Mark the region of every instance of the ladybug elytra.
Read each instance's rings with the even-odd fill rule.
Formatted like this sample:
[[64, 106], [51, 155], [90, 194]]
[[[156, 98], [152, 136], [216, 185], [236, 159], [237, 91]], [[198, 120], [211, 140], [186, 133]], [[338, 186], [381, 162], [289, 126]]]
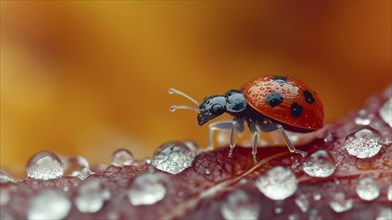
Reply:
[[252, 80], [247, 83], [239, 90], [230, 90], [222, 95], [215, 95], [207, 97], [200, 103], [184, 93], [175, 89], [169, 89], [169, 94], [178, 94], [183, 96], [195, 103], [199, 107], [181, 106], [171, 106], [170, 110], [174, 111], [178, 109], [190, 109], [198, 112], [197, 118], [197, 122], [200, 126], [221, 115], [227, 113], [233, 116], [233, 120], [216, 122], [209, 125], [209, 148], [212, 148], [212, 132], [215, 130], [231, 130], [229, 156], [231, 156], [235, 145], [235, 132], [241, 133], [244, 129], [244, 122], [246, 121], [253, 138], [252, 145], [252, 151], [253, 159], [256, 163], [258, 132], [257, 126], [262, 132], [280, 131], [291, 153], [298, 153], [305, 157], [306, 152], [296, 149], [286, 134], [285, 130], [302, 133], [315, 131], [323, 127], [324, 114], [322, 104], [316, 93], [303, 83], [289, 76], [262, 76]]

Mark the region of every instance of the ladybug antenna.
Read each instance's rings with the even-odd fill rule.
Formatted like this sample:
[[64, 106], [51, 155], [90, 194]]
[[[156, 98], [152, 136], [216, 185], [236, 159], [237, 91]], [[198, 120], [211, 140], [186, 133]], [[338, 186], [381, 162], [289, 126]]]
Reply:
[[178, 109], [186, 109], [193, 110], [199, 112], [199, 109], [194, 107], [186, 106], [175, 106], [173, 105], [172, 107], [171, 105], [169, 110], [172, 112], [176, 111]]
[[177, 94], [182, 96], [188, 99], [193, 102], [198, 106], [199, 106], [199, 104], [196, 100], [192, 98], [188, 95], [180, 91], [173, 88], [170, 88], [168, 91], [169, 94]]

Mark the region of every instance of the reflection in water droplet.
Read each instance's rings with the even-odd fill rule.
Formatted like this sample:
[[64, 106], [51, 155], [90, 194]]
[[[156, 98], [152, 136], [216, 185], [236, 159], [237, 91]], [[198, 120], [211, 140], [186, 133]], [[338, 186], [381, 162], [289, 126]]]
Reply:
[[309, 207], [309, 203], [307, 198], [306, 195], [302, 194], [300, 194], [295, 200], [296, 205], [300, 208], [302, 212], [306, 213], [307, 212]]
[[9, 202], [10, 198], [10, 193], [8, 189], [6, 188], [0, 188], [0, 206], [4, 206], [5, 205]]
[[26, 166], [27, 176], [31, 178], [38, 179], [48, 180], [49, 179], [54, 179], [63, 176], [64, 170], [63, 165], [59, 158], [54, 154], [50, 152], [40, 152], [31, 157]]
[[355, 156], [359, 158], [367, 158], [371, 157], [375, 155], [379, 152], [382, 147], [382, 142], [381, 137], [379, 132], [373, 128], [369, 126], [365, 126], [358, 130], [356, 130], [349, 134], [346, 138], [344, 145], [345, 149], [347, 150], [349, 154]]
[[109, 199], [111, 197], [111, 193], [110, 192], [99, 180], [95, 179], [89, 179], [81, 185], [78, 192], [78, 196], [75, 199], [75, 204], [79, 211], [85, 213], [93, 213], [99, 211], [102, 207], [105, 201]]
[[330, 176], [334, 173], [336, 166], [336, 162], [332, 155], [328, 152], [324, 150], [319, 150], [314, 153], [308, 158], [304, 161], [303, 167], [303, 171], [309, 175], [309, 176], [318, 177], [323, 178], [321, 177], [326, 177]]
[[245, 192], [241, 190], [237, 190], [239, 191], [234, 191], [229, 194], [226, 199], [223, 203], [221, 209], [221, 213], [223, 217], [225, 220], [252, 219], [258, 219], [259, 212], [259, 208], [258, 205], [251, 200], [249, 195]]
[[190, 167], [196, 155], [195, 151], [192, 150], [186, 145], [181, 142], [169, 142], [164, 144], [159, 148], [155, 152], [152, 158], [151, 164], [156, 168], [163, 171], [173, 174], [177, 174], [181, 172], [187, 168]]
[[94, 173], [89, 169], [89, 164], [87, 160], [84, 157], [80, 156], [75, 156], [77, 157], [72, 157], [67, 159], [64, 165], [65, 169], [64, 175], [67, 176], [72, 176], [77, 177], [82, 180], [86, 179], [89, 176]]
[[132, 153], [126, 149], [121, 148], [121, 149], [116, 150], [112, 155], [112, 165], [117, 166], [129, 166], [133, 163], [134, 159], [134, 157]]
[[392, 201], [392, 184], [390, 185], [389, 185], [387, 193], [387, 197], [389, 201]]
[[332, 209], [336, 212], [338, 213], [346, 211], [352, 208], [353, 206], [353, 201], [350, 199], [346, 200], [345, 195], [343, 192], [337, 192], [339, 193], [335, 193], [329, 204]]
[[376, 216], [376, 220], [391, 220], [392, 218], [392, 210], [389, 206], [389, 208], [380, 208], [380, 211], [377, 217]]
[[391, 98], [387, 101], [386, 101], [379, 111], [379, 113], [384, 122], [388, 124], [391, 128], [392, 126], [392, 98]]
[[151, 205], [163, 199], [166, 193], [166, 188], [161, 182], [160, 178], [158, 176], [151, 173], [145, 173], [136, 177], [128, 193], [128, 198], [131, 204], [135, 206], [142, 205]]
[[67, 216], [69, 212], [71, 207], [71, 203], [64, 193], [58, 191], [50, 190], [44, 190], [35, 195], [32, 200], [28, 209], [27, 213], [28, 219], [38, 219], [42, 220], [46, 219], [48, 220], [59, 219], [63, 219]]
[[357, 194], [361, 199], [369, 201], [373, 200], [379, 196], [380, 194], [380, 189], [376, 182], [370, 177], [365, 177], [367, 178], [360, 179], [358, 185], [356, 186], [356, 190]]
[[281, 200], [285, 199], [293, 194], [297, 189], [297, 184], [296, 177], [290, 169], [279, 166], [273, 168], [269, 170], [264, 174], [259, 177], [256, 182], [256, 185], [260, 191], [268, 197], [274, 200]]
[[14, 183], [16, 182], [14, 178], [13, 178], [4, 171], [0, 170], [0, 184], [10, 183]]

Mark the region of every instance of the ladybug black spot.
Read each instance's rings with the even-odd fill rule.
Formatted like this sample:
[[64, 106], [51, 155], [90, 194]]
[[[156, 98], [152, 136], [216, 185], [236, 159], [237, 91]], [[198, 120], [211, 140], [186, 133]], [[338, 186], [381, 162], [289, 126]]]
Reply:
[[302, 114], [303, 110], [302, 106], [301, 106], [297, 103], [293, 103], [295, 104], [292, 104], [290, 108], [291, 108], [291, 115], [296, 118], [297, 117], [298, 117]]
[[272, 107], [273, 107], [277, 106], [283, 102], [283, 97], [278, 93], [277, 92], [273, 92], [273, 93], [268, 94], [266, 98], [266, 102]]
[[315, 103], [313, 102], [315, 101], [313, 95], [307, 90], [306, 89], [303, 93], [305, 98], [305, 101], [309, 104]]
[[283, 83], [287, 82], [287, 77], [283, 76], [273, 76], [273, 78], [272, 79], [277, 82], [279, 83]]

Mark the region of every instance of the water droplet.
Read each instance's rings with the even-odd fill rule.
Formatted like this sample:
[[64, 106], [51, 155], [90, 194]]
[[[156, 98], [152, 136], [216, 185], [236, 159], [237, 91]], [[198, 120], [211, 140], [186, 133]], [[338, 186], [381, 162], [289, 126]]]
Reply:
[[269, 170], [264, 174], [259, 177], [256, 182], [256, 185], [260, 191], [268, 197], [274, 200], [281, 200], [285, 199], [293, 194], [297, 189], [297, 183], [296, 178], [294, 174], [290, 169], [279, 166], [273, 168]]
[[309, 207], [309, 203], [307, 198], [306, 195], [302, 194], [300, 194], [295, 200], [296, 205], [300, 208], [302, 212], [306, 213], [307, 212]]
[[16, 182], [14, 178], [13, 178], [4, 171], [0, 170], [0, 184], [10, 183], [14, 183]]
[[10, 193], [8, 189], [6, 188], [0, 188], [0, 206], [4, 206], [5, 205], [9, 202], [10, 198]]
[[211, 174], [211, 172], [208, 168], [207, 170], [206, 168], [205, 173], [207, 175]]
[[121, 148], [121, 149], [116, 150], [112, 155], [112, 165], [117, 166], [129, 166], [133, 163], [134, 159], [134, 157], [132, 153], [126, 149]]
[[152, 158], [151, 162], [154, 167], [160, 170], [173, 174], [177, 174], [181, 172], [187, 168], [190, 167], [196, 155], [197, 154], [186, 145], [181, 142], [169, 142], [164, 144], [156, 150]]
[[391, 220], [392, 218], [392, 209], [390, 208], [381, 208], [379, 214], [376, 218], [376, 220]]
[[389, 201], [392, 201], [392, 184], [390, 185], [389, 186], [387, 192], [387, 197]]
[[331, 132], [328, 132], [324, 138], [324, 143], [328, 143], [332, 141], [333, 141], [333, 136]]
[[32, 200], [29, 207], [27, 215], [29, 219], [39, 219], [41, 220], [46, 219], [50, 220], [57, 219], [64, 219], [68, 214], [71, 208], [71, 203], [64, 193], [58, 191], [50, 190], [44, 190], [37, 194]]
[[313, 196], [313, 198], [315, 201], [319, 201], [321, 198], [321, 194], [317, 193], [316, 192]]
[[384, 121], [386, 123], [391, 127], [392, 127], [392, 98], [391, 98], [387, 101], [386, 101], [379, 111], [379, 113], [381, 117]]
[[369, 125], [371, 121], [371, 118], [366, 109], [362, 109], [357, 112], [357, 117], [355, 119], [355, 123], [358, 125]]
[[361, 199], [369, 201], [373, 200], [379, 196], [380, 194], [380, 189], [376, 182], [370, 177], [365, 177], [367, 178], [360, 179], [358, 185], [356, 186], [356, 190], [357, 194]]
[[345, 149], [347, 150], [349, 154], [355, 156], [359, 158], [367, 158], [371, 157], [375, 155], [379, 152], [382, 147], [382, 142], [381, 137], [379, 132], [370, 126], [366, 126], [354, 131], [347, 136], [344, 145]]
[[77, 157], [72, 157], [66, 160], [65, 165], [64, 163], [65, 170], [64, 175], [67, 176], [72, 176], [77, 177], [82, 180], [86, 179], [89, 176], [94, 173], [89, 169], [89, 164], [87, 160], [84, 157], [80, 156], [75, 156]]
[[93, 213], [99, 211], [102, 207], [105, 201], [109, 199], [111, 195], [110, 191], [98, 180], [96, 179], [89, 179], [80, 186], [78, 193], [79, 193], [75, 199], [75, 203], [80, 212], [87, 213]]
[[141, 205], [150, 205], [154, 204], [163, 199], [166, 193], [166, 189], [158, 176], [151, 173], [145, 173], [136, 177], [128, 193], [128, 198], [131, 204], [136, 206]]
[[248, 194], [242, 190], [237, 190], [239, 191], [234, 191], [229, 194], [226, 199], [223, 203], [221, 209], [221, 213], [223, 217], [225, 220], [252, 219], [258, 219], [259, 213], [259, 208], [257, 204], [253, 202]]
[[281, 214], [283, 212], [283, 208], [281, 207], [275, 207], [274, 211], [276, 215], [277, 214]]
[[314, 153], [304, 161], [303, 167], [303, 171], [310, 176], [316, 177], [320, 177], [321, 178], [330, 176], [334, 173], [336, 166], [336, 162], [332, 155], [328, 152], [324, 150], [319, 150]]
[[338, 213], [346, 211], [352, 208], [353, 206], [353, 201], [350, 199], [346, 200], [345, 195], [343, 192], [339, 192], [335, 193], [329, 204], [332, 209], [336, 212]]
[[288, 217], [288, 220], [300, 220], [300, 218], [297, 213], [292, 213], [294, 214], [290, 214]]
[[324, 219], [319, 215], [319, 213], [317, 209], [313, 209], [309, 211], [309, 220], [320, 220]]
[[54, 179], [63, 176], [64, 172], [63, 164], [62, 163], [58, 157], [54, 154], [53, 153], [44, 151], [45, 152], [40, 152], [31, 157], [26, 166], [27, 176], [31, 178], [38, 179], [48, 180], [49, 179]]

